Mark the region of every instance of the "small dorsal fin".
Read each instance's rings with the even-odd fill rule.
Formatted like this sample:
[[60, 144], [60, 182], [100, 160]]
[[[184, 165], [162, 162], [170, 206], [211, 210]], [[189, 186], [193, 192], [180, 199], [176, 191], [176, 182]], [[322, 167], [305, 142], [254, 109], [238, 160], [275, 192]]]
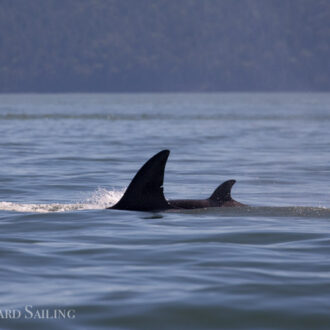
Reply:
[[129, 185], [120, 201], [112, 207], [113, 209], [130, 210], [145, 211], [169, 209], [171, 207], [164, 197], [163, 190], [164, 170], [170, 151], [168, 150], [163, 150], [155, 155], [146, 162], [137, 173]]
[[221, 202], [230, 201], [232, 200], [231, 193], [232, 186], [234, 185], [236, 181], [234, 180], [229, 180], [227, 181], [226, 181], [216, 188], [212, 195], [211, 195], [209, 199], [213, 201]]

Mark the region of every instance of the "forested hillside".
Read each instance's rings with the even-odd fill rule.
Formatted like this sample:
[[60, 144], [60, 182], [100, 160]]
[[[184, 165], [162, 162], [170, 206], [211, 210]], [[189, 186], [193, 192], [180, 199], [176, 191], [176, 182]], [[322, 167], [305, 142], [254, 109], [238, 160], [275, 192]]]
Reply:
[[268, 91], [330, 90], [330, 0], [0, 0], [0, 92], [17, 92], [142, 91]]

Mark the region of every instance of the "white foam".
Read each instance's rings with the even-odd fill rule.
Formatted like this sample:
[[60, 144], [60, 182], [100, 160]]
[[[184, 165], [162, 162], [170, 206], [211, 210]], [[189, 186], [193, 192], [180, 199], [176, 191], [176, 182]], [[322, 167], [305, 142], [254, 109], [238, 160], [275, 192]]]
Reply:
[[99, 188], [91, 195], [92, 196], [87, 198], [82, 202], [86, 207], [86, 209], [103, 209], [111, 206], [118, 202], [119, 200], [122, 196], [125, 190], [125, 189], [121, 190], [117, 190], [109, 191], [107, 189], [103, 188]]
[[53, 212], [61, 212], [77, 210], [83, 210], [104, 209], [113, 205], [120, 199], [123, 194], [124, 190], [116, 191], [109, 191], [103, 188], [98, 188], [91, 196], [82, 201], [75, 203], [67, 203], [63, 204], [59, 203], [41, 204], [28, 204], [24, 203], [4, 202], [0, 202], [0, 210], [20, 212], [46, 213]]

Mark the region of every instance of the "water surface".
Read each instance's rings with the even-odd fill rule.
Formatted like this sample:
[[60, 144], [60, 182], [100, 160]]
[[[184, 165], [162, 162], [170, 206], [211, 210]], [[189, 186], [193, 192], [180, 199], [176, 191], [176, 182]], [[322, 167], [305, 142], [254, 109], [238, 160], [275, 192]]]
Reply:
[[[0, 318], [0, 327], [15, 329], [156, 329], [328, 329], [330, 325], [330, 143], [330, 94], [249, 94], [229, 93], [225, 94], [130, 94], [0, 95], [0, 267], [1, 293], [0, 310], [11, 309], [22, 310], [22, 316], [17, 319]], [[165, 195], [169, 198], [207, 198], [222, 181], [237, 179], [233, 191], [233, 198], [250, 206], [242, 209], [221, 209], [152, 213], [104, 210], [117, 201], [140, 166], [155, 153], [165, 148], [171, 150], [165, 174]], [[49, 319], [36, 315], [31, 319], [24, 319], [26, 305], [34, 310], [74, 310], [74, 318]]]

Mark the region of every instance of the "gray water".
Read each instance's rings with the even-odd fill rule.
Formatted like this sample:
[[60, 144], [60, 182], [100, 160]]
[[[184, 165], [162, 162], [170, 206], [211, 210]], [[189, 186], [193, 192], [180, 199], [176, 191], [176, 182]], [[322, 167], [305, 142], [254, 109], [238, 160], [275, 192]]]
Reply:
[[[7, 329], [290, 329], [330, 329], [330, 94], [229, 94], [134, 94], [0, 95], [0, 328]], [[250, 206], [240, 209], [221, 208], [180, 212], [162, 212], [152, 213], [106, 210], [118, 200], [136, 172], [149, 157], [164, 148], [172, 150], [166, 168], [164, 189], [166, 198], [207, 198], [221, 182], [230, 179], [237, 180], [232, 192], [235, 199]]]

